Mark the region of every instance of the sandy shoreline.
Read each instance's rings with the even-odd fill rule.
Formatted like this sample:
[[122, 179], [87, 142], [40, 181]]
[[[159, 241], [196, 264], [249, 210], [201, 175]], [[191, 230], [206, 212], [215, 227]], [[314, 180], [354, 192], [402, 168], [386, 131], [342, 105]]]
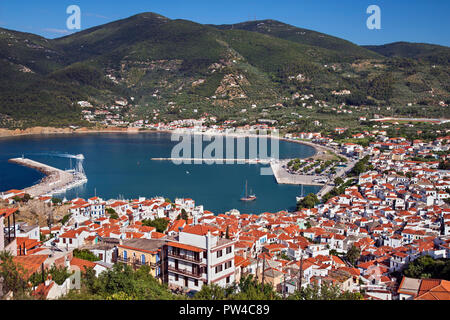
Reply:
[[0, 128], [0, 138], [6, 138], [19, 136], [40, 135], [68, 134], [96, 133], [139, 133], [140, 131], [136, 128], [125, 128], [113, 127], [101, 129], [80, 128], [76, 129], [66, 128], [42, 127], [32, 127], [34, 128], [20, 129], [10, 130], [8, 129]]

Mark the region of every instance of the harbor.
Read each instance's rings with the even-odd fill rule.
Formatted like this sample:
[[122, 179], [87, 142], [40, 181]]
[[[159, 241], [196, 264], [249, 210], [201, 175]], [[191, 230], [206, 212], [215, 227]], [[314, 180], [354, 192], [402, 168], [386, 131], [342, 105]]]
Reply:
[[68, 190], [81, 185], [87, 182], [87, 178], [82, 167], [82, 162], [84, 158], [80, 155], [72, 157], [77, 160], [77, 165], [75, 169], [63, 170], [29, 159], [23, 157], [10, 159], [9, 162], [37, 170], [46, 175], [39, 183], [27, 188], [23, 189], [23, 191], [33, 197], [46, 196], [51, 196], [55, 194], [61, 194]]

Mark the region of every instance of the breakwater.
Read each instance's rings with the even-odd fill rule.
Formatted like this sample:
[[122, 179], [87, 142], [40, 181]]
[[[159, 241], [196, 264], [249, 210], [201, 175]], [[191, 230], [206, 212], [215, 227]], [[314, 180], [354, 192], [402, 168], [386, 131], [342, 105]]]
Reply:
[[9, 162], [28, 167], [39, 171], [46, 175], [38, 184], [23, 189], [23, 191], [33, 197], [62, 193], [69, 189], [88, 181], [85, 175], [74, 170], [66, 171], [52, 167], [48, 165], [26, 158], [14, 158], [9, 160]]

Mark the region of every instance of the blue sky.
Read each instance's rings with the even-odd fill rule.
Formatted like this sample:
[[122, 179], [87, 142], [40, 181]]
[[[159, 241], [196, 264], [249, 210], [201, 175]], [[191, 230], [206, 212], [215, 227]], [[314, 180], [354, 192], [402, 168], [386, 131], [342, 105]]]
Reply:
[[[128, 0], [124, 1], [108, 0], [0, 0], [0, 27], [38, 34], [50, 38], [60, 37], [71, 33], [66, 28], [66, 21], [69, 16], [66, 12], [67, 6], [75, 4], [81, 8], [81, 30], [144, 12], [155, 12], [172, 19], [185, 19], [206, 24], [228, 24], [251, 20], [272, 19], [346, 39], [358, 44], [383, 44], [397, 41], [424, 42], [450, 46], [450, 0], [444, 0], [277, 0]], [[369, 16], [366, 12], [368, 5], [378, 5], [381, 10], [381, 30], [369, 30], [366, 26], [366, 21]]]

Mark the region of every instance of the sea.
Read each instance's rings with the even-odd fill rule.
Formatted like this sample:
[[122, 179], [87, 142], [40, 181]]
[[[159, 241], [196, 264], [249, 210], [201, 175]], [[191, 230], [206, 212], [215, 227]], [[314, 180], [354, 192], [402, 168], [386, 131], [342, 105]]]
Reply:
[[[8, 162], [9, 159], [23, 156], [61, 169], [72, 169], [78, 165], [77, 160], [70, 156], [84, 154], [82, 166], [88, 179], [87, 183], [55, 197], [70, 199], [78, 197], [89, 198], [95, 195], [105, 199], [135, 199], [142, 197], [162, 196], [173, 201], [177, 198], [191, 198], [199, 205], [216, 214], [223, 213], [235, 208], [242, 213], [255, 214], [295, 209], [296, 198], [301, 192], [301, 187], [296, 185], [278, 185], [273, 175], [261, 175], [261, 168], [271, 168], [266, 164], [176, 164], [171, 161], [155, 161], [150, 158], [170, 158], [173, 148], [180, 142], [172, 141], [170, 132], [146, 132], [144, 133], [103, 133], [36, 135], [0, 138], [0, 191], [25, 188], [39, 182], [44, 176], [38, 171]], [[313, 147], [302, 144], [279, 140], [279, 159], [310, 157], [316, 153]], [[244, 202], [239, 200], [245, 193], [245, 184], [247, 180], [248, 193], [253, 192], [257, 197], [256, 201]], [[304, 194], [317, 193], [321, 188], [317, 186], [304, 186]], [[245, 138], [246, 158], [248, 158], [249, 139]], [[211, 142], [203, 141], [203, 151]], [[268, 144], [268, 154], [271, 155], [271, 140]]]

